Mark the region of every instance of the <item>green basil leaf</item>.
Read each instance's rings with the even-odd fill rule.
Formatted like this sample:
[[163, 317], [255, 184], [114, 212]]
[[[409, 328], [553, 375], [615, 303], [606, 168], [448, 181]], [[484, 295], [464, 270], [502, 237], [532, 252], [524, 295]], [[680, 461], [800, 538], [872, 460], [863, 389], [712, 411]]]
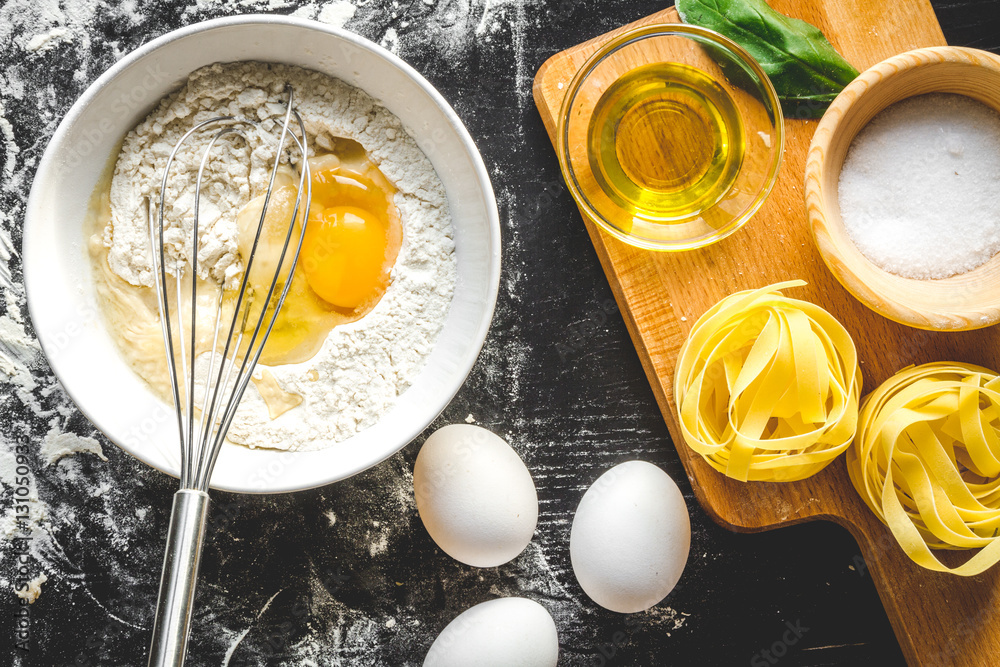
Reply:
[[774, 85], [786, 118], [819, 118], [841, 90], [860, 73], [838, 53], [818, 28], [804, 21], [786, 16], [774, 10], [763, 0], [676, 0], [676, 8], [684, 22], [711, 29], [731, 39], [741, 46], [757, 60]]

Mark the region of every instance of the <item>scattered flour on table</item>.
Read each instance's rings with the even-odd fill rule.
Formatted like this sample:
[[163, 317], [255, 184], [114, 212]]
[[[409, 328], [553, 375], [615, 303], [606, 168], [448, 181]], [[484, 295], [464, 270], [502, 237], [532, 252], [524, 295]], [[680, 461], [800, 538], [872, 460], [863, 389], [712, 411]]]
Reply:
[[[181, 90], [167, 98], [125, 138], [111, 185], [111, 221], [104, 233], [110, 270], [134, 286], [152, 286], [152, 257], [146, 230], [145, 199], [158, 196], [160, 174], [175, 143], [194, 124], [220, 114], [258, 119], [266, 131], [284, 112], [286, 81], [296, 90], [296, 108], [303, 118], [311, 147], [330, 149], [337, 136], [358, 141], [398, 191], [394, 201], [400, 215], [404, 237], [388, 289], [376, 307], [359, 321], [334, 328], [318, 354], [308, 362], [269, 368], [282, 389], [303, 396], [304, 403], [273, 420], [256, 389], [247, 392], [228, 434], [232, 441], [252, 447], [298, 450], [318, 449], [347, 438], [375, 423], [410, 385], [430, 354], [448, 311], [455, 284], [456, 262], [452, 229], [444, 188], [427, 158], [397, 118], [362, 91], [319, 73], [282, 65], [239, 63], [209, 66], [193, 74]], [[200, 224], [205, 231], [199, 246], [199, 272], [230, 284], [242, 274], [234, 215], [243, 202], [265, 190], [274, 148], [264, 139], [251, 135], [248, 144], [235, 144], [233, 156], [213, 163], [207, 175]], [[178, 253], [190, 253], [190, 238], [180, 221], [193, 206], [193, 180], [172, 179], [167, 195], [167, 240]], [[201, 154], [194, 145], [176, 155], [176, 173], [193, 173]]]
[[354, 18], [358, 7], [348, 0], [333, 0], [328, 2], [311, 2], [301, 5], [290, 16], [302, 18], [314, 19], [341, 29]]
[[9, 267], [9, 261], [16, 252], [9, 231], [3, 227], [11, 222], [6, 213], [0, 210], [0, 286], [3, 290], [8, 304], [8, 316], [20, 320], [20, 308], [11, 308], [9, 304], [20, 299], [20, 293], [23, 291], [19, 285], [15, 285]]
[[27, 588], [19, 588], [14, 591], [19, 598], [26, 600], [29, 604], [33, 604], [41, 595], [42, 591], [41, 588], [43, 584], [47, 582], [48, 578], [46, 574], [41, 573], [33, 579], [27, 582]]
[[317, 17], [319, 21], [332, 25], [339, 28], [343, 28], [354, 16], [356, 12], [356, 6], [345, 0], [334, 0], [336, 1], [326, 3], [321, 7]]
[[55, 27], [47, 32], [38, 34], [31, 38], [26, 45], [26, 50], [34, 52], [44, 52], [52, 49], [64, 42], [73, 40], [70, 31], [64, 27]]
[[240, 633], [236, 635], [226, 652], [221, 667], [228, 667], [233, 655], [240, 644], [252, 628], [255, 623], [264, 615], [274, 600], [284, 589], [280, 589], [270, 597], [256, 615], [252, 622]]
[[[137, 23], [139, 17], [127, 10], [133, 3], [112, 3], [105, 0], [7, 0], [0, 9], [0, 40], [15, 44], [27, 53], [29, 59], [33, 60], [60, 46], [71, 43], [76, 51], [82, 54], [90, 53], [94, 34], [92, 28], [96, 15], [113, 7], [118, 10], [125, 21], [122, 27]], [[90, 63], [86, 62], [73, 72], [73, 79], [80, 82], [87, 81], [90, 74]]]
[[81, 436], [71, 432], [63, 432], [57, 425], [53, 425], [42, 441], [40, 453], [43, 459], [50, 465], [55, 464], [59, 459], [79, 453], [88, 453], [93, 454], [103, 461], [109, 460], [104, 454], [101, 444], [95, 439], [91, 437]]
[[841, 171], [839, 183], [839, 201], [845, 228], [858, 249], [873, 263], [894, 274], [915, 279], [936, 279], [967, 272], [986, 262], [1000, 250], [1000, 114], [979, 102], [960, 95], [933, 94], [919, 96], [894, 104], [876, 116], [853, 140]]
[[384, 48], [395, 54], [399, 54], [398, 45], [399, 39], [398, 34], [395, 28], [390, 26], [386, 31], [383, 37], [378, 44]]
[[643, 613], [643, 620], [651, 625], [660, 627], [665, 633], [667, 637], [671, 636], [671, 631], [678, 630], [684, 626], [691, 614], [678, 611], [671, 607], [662, 605], [662, 603], [651, 608]]
[[[18, 398], [37, 415], [41, 414], [42, 410], [37, 400], [31, 393], [39, 386], [31, 372], [30, 367], [40, 355], [41, 350], [38, 342], [25, 331], [23, 322], [19, 321], [20, 313], [12, 316], [11, 312], [0, 316], [0, 380], [10, 384]], [[0, 265], [0, 276], [8, 269], [4, 260]], [[0, 232], [0, 241], [6, 236], [6, 232]]]
[[[26, 547], [25, 551], [31, 555], [37, 563], [49, 563], [48, 555], [52, 550], [53, 541], [51, 533], [50, 510], [48, 505], [40, 499], [35, 479], [29, 467], [29, 474], [24, 474], [25, 464], [17, 458], [23, 453], [14, 445], [0, 434], [0, 488], [8, 488], [16, 493], [17, 503], [9, 503], [4, 513], [0, 517], [0, 541], [12, 542], [17, 539]], [[20, 561], [20, 555], [8, 550], [0, 550], [0, 565], [8, 559], [16, 564]], [[20, 582], [15, 588], [20, 587]]]
[[15, 139], [13, 127], [5, 115], [5, 108], [1, 100], [0, 102], [0, 135], [3, 139], [5, 151], [5, 157], [2, 169], [4, 179], [10, 179], [13, 177], [16, 164], [20, 149]]

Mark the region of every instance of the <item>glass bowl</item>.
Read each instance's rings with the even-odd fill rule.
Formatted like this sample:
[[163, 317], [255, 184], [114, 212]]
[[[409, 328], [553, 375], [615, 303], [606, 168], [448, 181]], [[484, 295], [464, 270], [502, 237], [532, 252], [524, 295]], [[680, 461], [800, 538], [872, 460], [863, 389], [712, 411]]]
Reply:
[[586, 61], [571, 81], [560, 112], [555, 145], [564, 177], [582, 212], [602, 229], [631, 245], [657, 251], [679, 251], [701, 247], [722, 239], [742, 227], [759, 208], [775, 183], [781, 162], [784, 138], [782, 113], [775, 89], [758, 63], [736, 43], [710, 30], [686, 24], [655, 24], [628, 30], [604, 45]]

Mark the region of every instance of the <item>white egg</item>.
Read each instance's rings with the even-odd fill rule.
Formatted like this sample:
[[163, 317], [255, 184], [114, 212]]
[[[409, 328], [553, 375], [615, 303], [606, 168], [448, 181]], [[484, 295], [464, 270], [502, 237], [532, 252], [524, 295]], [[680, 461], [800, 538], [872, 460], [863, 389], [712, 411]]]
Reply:
[[607, 471], [586, 491], [576, 511], [570, 535], [570, 556], [575, 575], [583, 590], [599, 605], [616, 612], [633, 613], [648, 609], [667, 596], [679, 580], [686, 563], [690, 547], [690, 519], [684, 499], [675, 482], [657, 466], [641, 461], [628, 461]]
[[428, 438], [419, 452], [414, 469], [414, 486], [417, 509], [424, 525], [431, 537], [442, 550], [460, 562], [477, 567], [494, 567], [509, 561], [522, 552], [532, 538], [538, 519], [538, 502], [536, 490], [530, 474], [519, 456], [502, 438], [480, 427], [466, 424], [455, 424], [441, 428]]
[[513, 597], [491, 600], [477, 605], [467, 610], [450, 622], [434, 641], [423, 663], [424, 667], [553, 667], [557, 665], [559, 644], [555, 623], [544, 607], [531, 600]]

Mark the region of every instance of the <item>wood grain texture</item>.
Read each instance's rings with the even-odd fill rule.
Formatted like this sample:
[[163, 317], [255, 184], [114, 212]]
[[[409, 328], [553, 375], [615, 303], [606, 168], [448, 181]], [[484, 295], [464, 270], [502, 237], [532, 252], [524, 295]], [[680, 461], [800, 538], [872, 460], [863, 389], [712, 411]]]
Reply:
[[829, 268], [848, 290], [877, 312], [898, 322], [919, 328], [944, 331], [975, 329], [993, 325], [1000, 321], [1000, 255], [971, 271], [939, 280], [918, 280], [902, 277], [883, 270], [865, 258], [849, 238], [839, 211], [837, 188], [844, 159], [855, 136], [874, 116], [887, 107], [909, 97], [930, 93], [953, 93], [973, 98], [1000, 111], [1000, 56], [976, 49], [942, 46], [906, 52], [883, 61], [866, 71], [848, 86], [826, 113], [815, 132], [805, 170], [805, 193], [808, 215], [816, 244]]
[[[816, 122], [791, 120], [786, 123], [786, 154], [779, 181], [764, 207], [743, 230], [709, 248], [677, 254], [661, 254], [635, 249], [599, 231], [592, 223], [584, 220], [675, 443], [681, 443], [671, 388], [674, 366], [681, 345], [695, 320], [716, 301], [733, 292], [795, 278], [807, 279], [809, 286], [788, 292], [790, 296], [812, 300], [840, 318], [857, 342], [866, 390], [870, 390], [904, 365], [939, 360], [967, 361], [995, 368], [1000, 366], [1000, 336], [996, 328], [957, 333], [935, 333], [902, 326], [874, 313], [849, 294], [828, 271], [812, 241], [803, 198], [803, 172]], [[968, 579], [926, 571], [911, 563], [853, 490], [842, 458], [815, 477], [790, 484], [740, 483], [718, 474], [682, 443], [677, 448], [700, 503], [718, 523], [736, 531], [758, 531], [822, 518], [845, 526], [857, 540], [907, 659], [911, 665], [994, 665], [1000, 652], [1000, 626], [995, 598], [1000, 594], [997, 569]], [[922, 0], [882, 3], [830, 0], [774, 0], [775, 9], [817, 25], [844, 56], [862, 71], [895, 53], [946, 43], [930, 4]], [[600, 43], [635, 25], [679, 19], [672, 8], [553, 56], [536, 73], [534, 99], [551, 139], [554, 135], [559, 107], [573, 74]]]

